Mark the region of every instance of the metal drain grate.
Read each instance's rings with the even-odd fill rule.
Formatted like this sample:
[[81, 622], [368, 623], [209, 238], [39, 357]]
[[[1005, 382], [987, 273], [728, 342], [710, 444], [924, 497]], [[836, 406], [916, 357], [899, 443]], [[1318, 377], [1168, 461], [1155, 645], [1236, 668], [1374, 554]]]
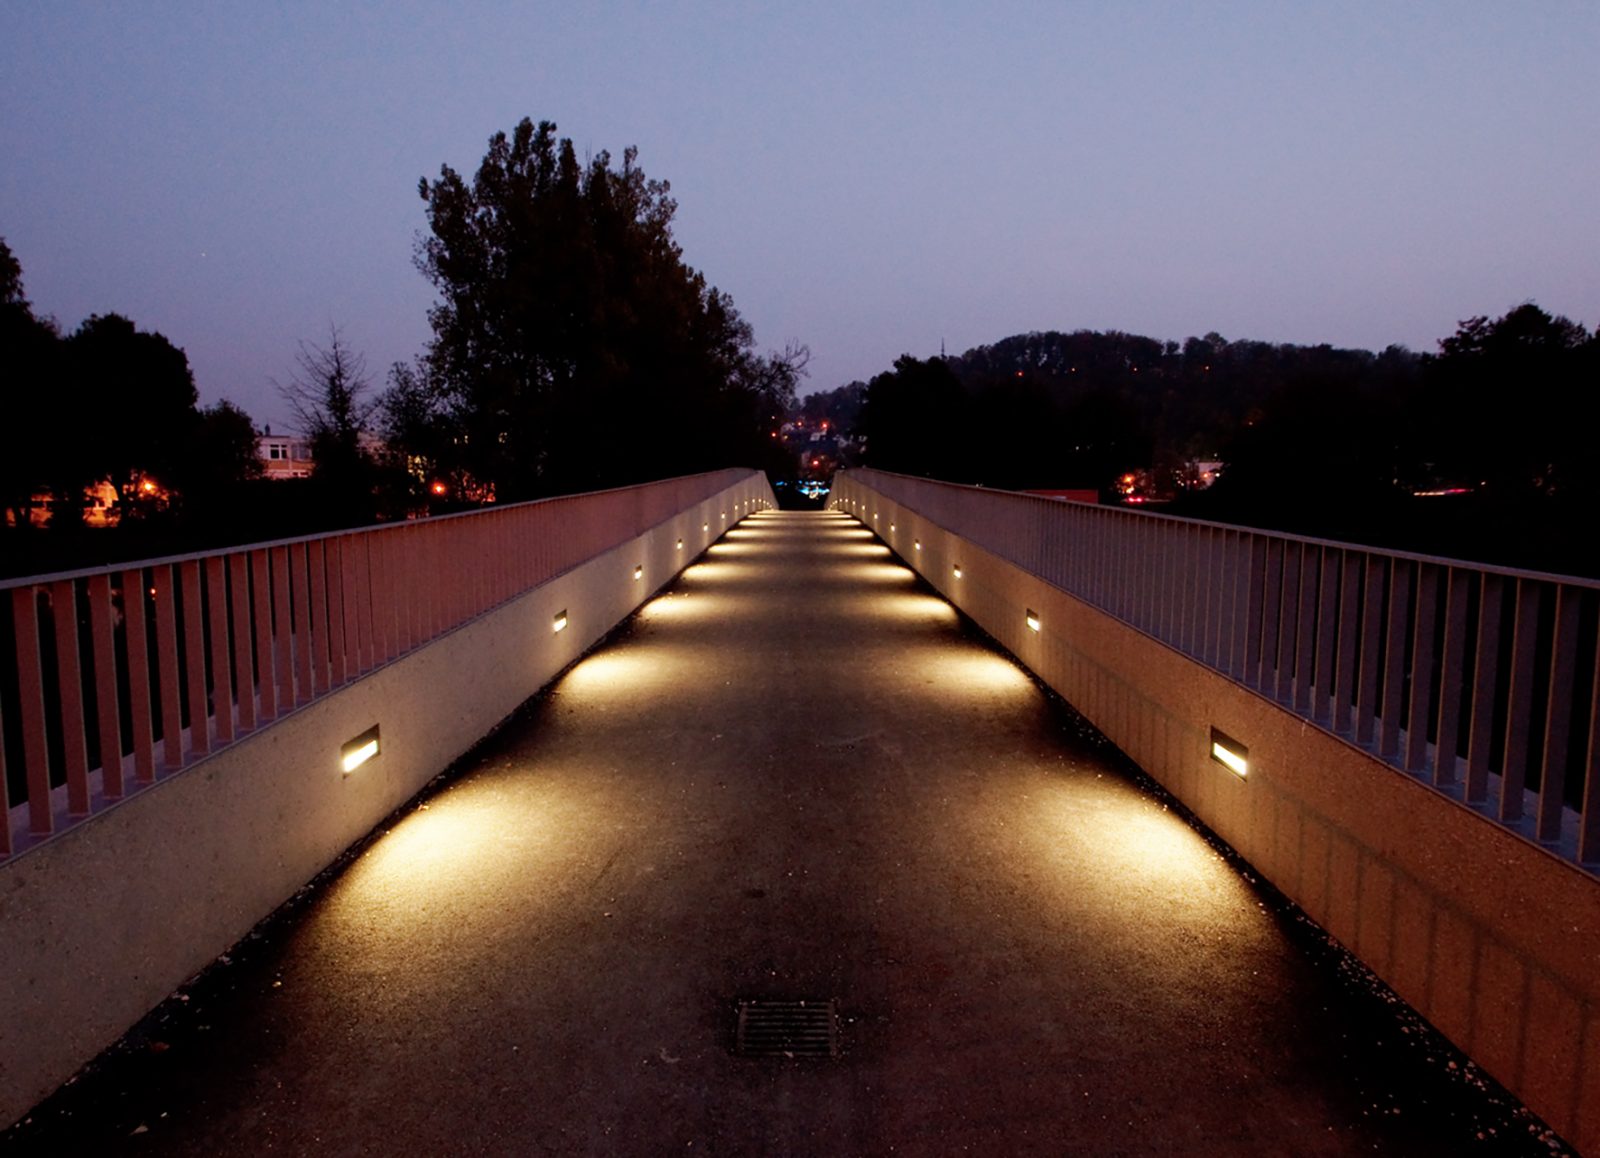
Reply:
[[831, 1057], [836, 1055], [838, 1042], [836, 1008], [834, 1001], [793, 1001], [743, 1000], [738, 1003], [735, 1052], [742, 1057]]

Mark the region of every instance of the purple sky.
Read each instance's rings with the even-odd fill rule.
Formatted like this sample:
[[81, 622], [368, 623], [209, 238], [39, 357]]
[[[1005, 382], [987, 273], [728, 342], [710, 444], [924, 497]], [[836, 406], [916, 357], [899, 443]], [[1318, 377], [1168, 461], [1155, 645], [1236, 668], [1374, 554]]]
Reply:
[[375, 373], [423, 348], [431, 290], [409, 261], [423, 215], [416, 182], [446, 162], [470, 174], [491, 134], [526, 116], [553, 119], [582, 152], [637, 144], [645, 172], [672, 181], [686, 259], [733, 296], [765, 347], [804, 340], [815, 353], [808, 388], [827, 388], [886, 369], [897, 354], [957, 351], [1028, 329], [1116, 328], [1174, 340], [1213, 330], [1234, 338], [1429, 349], [1470, 314], [1497, 315], [1528, 298], [1593, 327], [1600, 315], [1600, 6], [1585, 0], [1253, 4], [1006, 2], [959, 4], [89, 3], [56, 0], [0, 7], [0, 233], [19, 257], [34, 308], [73, 328], [88, 313], [119, 311], [186, 348], [204, 400], [230, 396], [263, 422], [287, 418], [269, 382], [291, 374], [297, 339], [319, 340], [335, 322]]

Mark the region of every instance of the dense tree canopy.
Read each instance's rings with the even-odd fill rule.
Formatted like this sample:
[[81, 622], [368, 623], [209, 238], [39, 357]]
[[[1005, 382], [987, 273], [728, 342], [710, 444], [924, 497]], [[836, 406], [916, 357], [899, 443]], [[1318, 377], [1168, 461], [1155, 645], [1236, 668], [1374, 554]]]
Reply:
[[23, 290], [20, 263], [0, 239], [0, 379], [4, 409], [18, 434], [0, 461], [0, 499], [19, 527], [27, 527], [35, 495], [52, 495], [54, 528], [71, 528], [82, 519], [87, 488], [106, 482], [116, 489], [120, 517], [137, 520], [189, 508], [213, 507], [224, 499], [230, 486], [258, 473], [252, 424], [245, 413], [226, 401], [201, 410], [186, 355], [161, 334], [139, 330], [130, 319], [114, 313], [91, 316], [64, 338], [52, 320], [36, 318]]
[[[1591, 531], [1600, 484], [1589, 443], [1600, 420], [1600, 336], [1527, 302], [1497, 319], [1469, 318], [1430, 355], [1391, 346], [1382, 352], [1225, 339], [1214, 333], [1177, 343], [1115, 332], [1025, 333], [948, 358], [899, 358], [893, 369], [872, 379], [852, 434], [863, 436], [862, 462], [892, 470], [1015, 489], [1098, 488], [1110, 498], [1114, 481], [1131, 472], [1176, 513], [1561, 571], [1600, 574], [1600, 554]], [[1204, 493], [1185, 490], [1195, 460], [1222, 461], [1221, 482]], [[807, 402], [814, 411], [847, 416], [854, 385]]]
[[21, 266], [4, 239], [0, 238], [0, 395], [0, 410], [13, 434], [5, 453], [0, 455], [0, 503], [25, 523], [31, 495], [49, 485], [54, 434], [66, 417], [66, 398], [58, 387], [61, 359], [60, 336], [53, 322], [35, 317], [24, 290]]
[[557, 139], [555, 124], [524, 119], [510, 134], [497, 133], [471, 182], [446, 165], [436, 180], [419, 183], [430, 230], [419, 246], [417, 264], [441, 295], [430, 313], [435, 336], [420, 367], [399, 368], [387, 398], [387, 428], [457, 487], [491, 489], [500, 501], [635, 481], [739, 463], [759, 465], [769, 431], [793, 400], [793, 386], [805, 360], [803, 347], [764, 357], [753, 352], [751, 331], [727, 297], [686, 264], [670, 230], [676, 207], [666, 182], [647, 178], [630, 147], [617, 168], [605, 151], [580, 166], [570, 139]]
[[81, 488], [104, 478], [111, 482], [128, 510], [136, 509], [144, 499], [146, 481], [163, 491], [174, 486], [184, 459], [194, 451], [190, 442], [197, 416], [198, 393], [185, 354], [159, 333], [139, 331], [131, 320], [116, 314], [90, 316], [66, 341], [67, 372], [76, 400], [76, 436], [58, 457], [62, 467], [58, 489]]

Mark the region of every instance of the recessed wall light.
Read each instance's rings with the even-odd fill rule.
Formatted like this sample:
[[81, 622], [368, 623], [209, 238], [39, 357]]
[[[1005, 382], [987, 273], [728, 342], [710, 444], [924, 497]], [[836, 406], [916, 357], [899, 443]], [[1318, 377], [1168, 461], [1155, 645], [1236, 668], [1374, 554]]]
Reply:
[[553, 631], [558, 633], [566, 629], [568, 625], [568, 612], [564, 609], [554, 615], [553, 624]]
[[375, 725], [341, 746], [341, 765], [344, 773], [349, 774], [378, 754], [380, 750], [380, 735], [378, 725]]
[[1025, 610], [1025, 622], [1027, 627], [1032, 631], [1036, 633], [1041, 630], [1041, 622], [1038, 613], [1032, 609]]
[[1211, 730], [1211, 758], [1242, 778], [1246, 778], [1248, 774], [1248, 748], [1214, 727]]

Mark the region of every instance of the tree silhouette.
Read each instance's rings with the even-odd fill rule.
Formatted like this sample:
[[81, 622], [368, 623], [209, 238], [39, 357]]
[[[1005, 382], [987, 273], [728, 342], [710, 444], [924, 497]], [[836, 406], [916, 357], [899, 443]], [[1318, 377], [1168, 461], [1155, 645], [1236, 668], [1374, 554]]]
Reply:
[[[498, 132], [470, 183], [449, 166], [419, 184], [430, 232], [418, 245], [417, 264], [441, 295], [429, 315], [434, 331], [422, 374], [403, 378], [390, 398], [400, 408], [391, 425], [410, 430], [420, 414], [448, 436], [423, 440], [461, 486], [493, 491], [500, 501], [634, 481], [754, 460], [768, 453], [765, 432], [792, 402], [794, 385], [805, 364], [803, 346], [765, 357], [755, 355], [751, 331], [726, 295], [685, 264], [670, 228], [676, 208], [667, 183], [646, 177], [630, 147], [616, 168], [605, 151], [580, 167], [570, 139], [557, 140], [555, 124], [524, 119], [509, 136]], [[418, 406], [418, 388], [432, 394], [433, 406]]]
[[375, 461], [363, 443], [363, 437], [378, 408], [379, 401], [373, 394], [363, 355], [350, 349], [337, 326], [331, 326], [327, 346], [301, 341], [296, 358], [296, 371], [289, 382], [278, 387], [311, 447], [313, 486], [329, 520], [342, 524], [369, 521], [374, 514]]

